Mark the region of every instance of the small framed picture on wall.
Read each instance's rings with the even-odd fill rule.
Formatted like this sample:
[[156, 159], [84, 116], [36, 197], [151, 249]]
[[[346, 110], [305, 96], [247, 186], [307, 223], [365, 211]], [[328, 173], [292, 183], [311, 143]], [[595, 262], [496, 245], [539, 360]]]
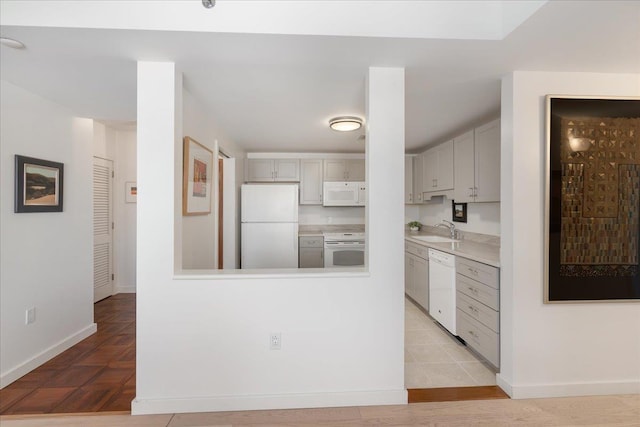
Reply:
[[18, 155], [15, 155], [15, 202], [14, 213], [41, 212], [63, 212], [63, 186], [64, 166], [62, 163]]
[[467, 223], [467, 203], [457, 203], [454, 201], [452, 201], [452, 221], [457, 222], [462, 222]]
[[137, 183], [135, 182], [126, 182], [125, 185], [125, 202], [128, 203], [136, 203], [137, 199]]

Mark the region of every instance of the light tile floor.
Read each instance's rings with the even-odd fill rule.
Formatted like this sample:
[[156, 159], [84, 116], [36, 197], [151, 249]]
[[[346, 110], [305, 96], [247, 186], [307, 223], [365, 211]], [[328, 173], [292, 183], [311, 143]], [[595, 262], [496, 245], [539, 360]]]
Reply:
[[409, 299], [405, 297], [405, 387], [410, 388], [424, 388], [495, 385], [495, 371], [440, 326]]

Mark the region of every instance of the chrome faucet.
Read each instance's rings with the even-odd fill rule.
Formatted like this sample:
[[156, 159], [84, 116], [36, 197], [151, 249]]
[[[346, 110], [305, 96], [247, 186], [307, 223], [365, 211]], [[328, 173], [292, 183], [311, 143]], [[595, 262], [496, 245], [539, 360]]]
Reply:
[[442, 222], [435, 225], [434, 227], [441, 227], [448, 228], [450, 233], [450, 237], [455, 240], [458, 239], [458, 231], [453, 223], [446, 220], [442, 220]]

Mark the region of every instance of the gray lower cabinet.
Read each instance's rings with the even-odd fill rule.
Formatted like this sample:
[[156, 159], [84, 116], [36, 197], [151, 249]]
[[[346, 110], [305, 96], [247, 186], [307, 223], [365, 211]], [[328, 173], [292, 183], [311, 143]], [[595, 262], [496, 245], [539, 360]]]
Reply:
[[456, 261], [456, 329], [459, 336], [474, 350], [497, 368], [500, 366], [499, 290], [499, 270], [494, 267], [457, 256]]
[[428, 261], [428, 248], [420, 245], [405, 241], [405, 293], [423, 308], [428, 311], [429, 307], [429, 284]]
[[322, 236], [301, 236], [299, 239], [299, 268], [324, 268], [324, 244]]

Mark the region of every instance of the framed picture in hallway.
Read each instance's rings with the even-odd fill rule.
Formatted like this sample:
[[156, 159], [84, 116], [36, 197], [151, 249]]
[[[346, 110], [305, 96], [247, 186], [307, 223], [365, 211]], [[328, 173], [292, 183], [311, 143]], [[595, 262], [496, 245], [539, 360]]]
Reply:
[[137, 201], [137, 186], [136, 182], [126, 182], [125, 185], [125, 202], [128, 203], [136, 203]]
[[183, 166], [183, 215], [205, 215], [211, 212], [213, 166], [213, 153], [205, 146], [186, 135], [183, 142], [184, 151]]
[[548, 95], [546, 99], [546, 136], [547, 140], [545, 206], [544, 303], [573, 302], [585, 302], [640, 301], [640, 98], [612, 98]]
[[63, 185], [64, 167], [63, 163], [17, 155], [15, 157], [15, 196], [14, 213], [42, 212], [63, 212]]

